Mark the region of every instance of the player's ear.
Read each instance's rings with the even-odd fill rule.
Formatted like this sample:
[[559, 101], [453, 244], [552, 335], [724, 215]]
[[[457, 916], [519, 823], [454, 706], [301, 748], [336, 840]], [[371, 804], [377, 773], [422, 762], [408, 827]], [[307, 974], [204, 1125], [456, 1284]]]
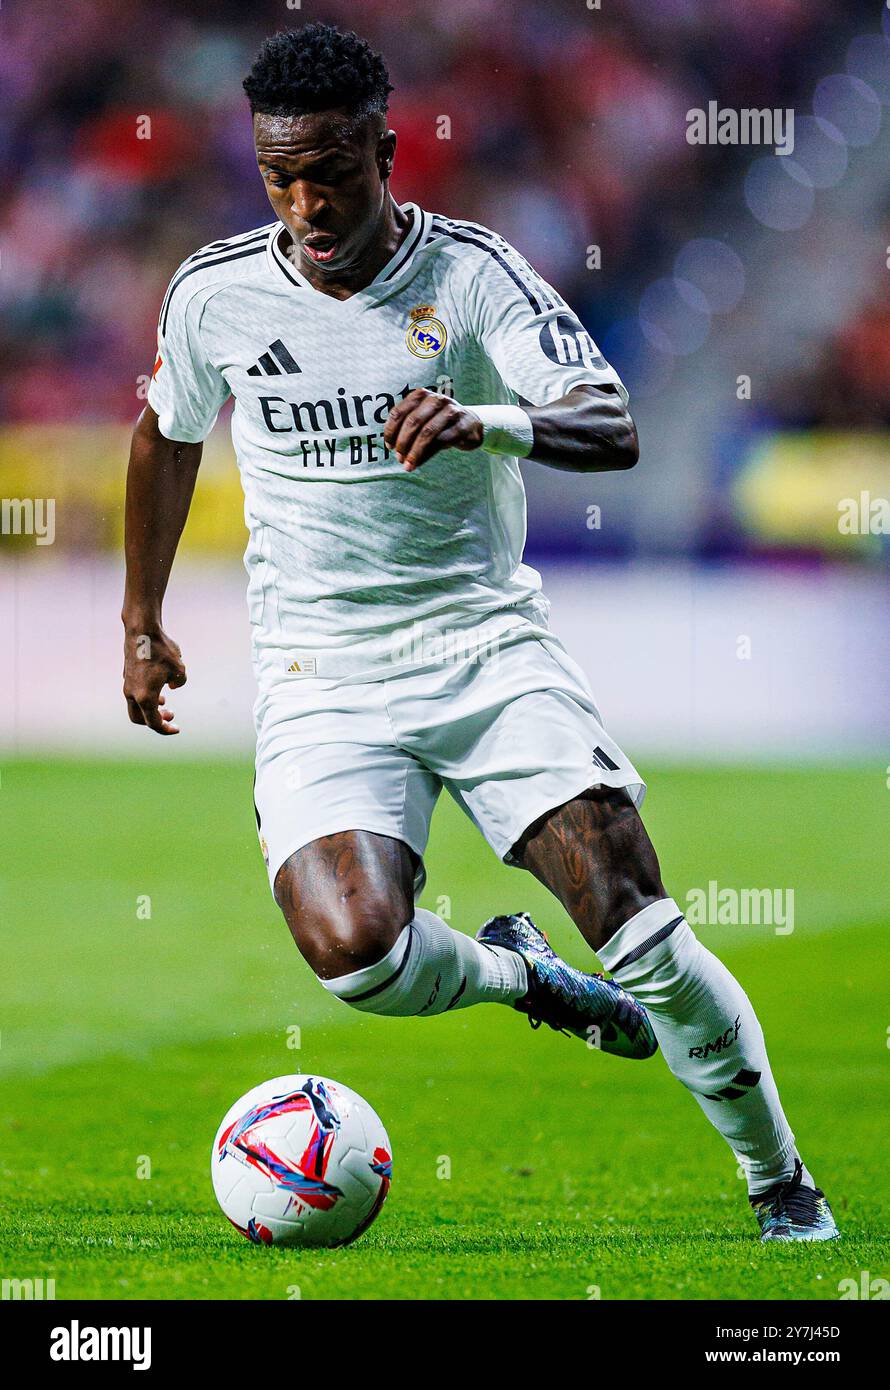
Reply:
[[376, 155], [377, 166], [381, 181], [385, 181], [391, 176], [393, 168], [397, 141], [395, 130], [387, 129], [381, 135], [378, 140]]

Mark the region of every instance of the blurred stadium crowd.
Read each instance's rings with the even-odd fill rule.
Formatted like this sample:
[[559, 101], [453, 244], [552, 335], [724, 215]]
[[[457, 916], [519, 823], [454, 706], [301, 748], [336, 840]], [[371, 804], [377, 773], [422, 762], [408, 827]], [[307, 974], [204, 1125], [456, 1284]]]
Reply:
[[[292, 9], [281, 0], [207, 5], [189, 0], [70, 0], [63, 6], [4, 7], [0, 72], [6, 95], [0, 152], [1, 255], [0, 412], [5, 423], [128, 422], [136, 416], [138, 378], [151, 368], [157, 310], [175, 265], [200, 245], [272, 218], [256, 171], [242, 78], [263, 35], [317, 17], [358, 29], [386, 54], [395, 88], [390, 116], [399, 136], [394, 194], [498, 228], [556, 285], [608, 349], [611, 326], [699, 226], [751, 155], [744, 149], [690, 146], [685, 140], [686, 112], [716, 99], [720, 106], [792, 106], [824, 73], [825, 54], [858, 22], [875, 24], [873, 0], [604, 0], [601, 11], [575, 0], [543, 4], [497, 0], [365, 0], [359, 5], [327, 0]], [[774, 415], [787, 424], [886, 426], [890, 409], [890, 320], [882, 284], [877, 284], [821, 356], [779, 382]], [[603, 247], [602, 269], [592, 276], [585, 260], [591, 243]], [[451, 116], [450, 139], [437, 138], [437, 117]], [[150, 116], [150, 138], [139, 138], [138, 119]], [[634, 393], [633, 365], [617, 361]]]

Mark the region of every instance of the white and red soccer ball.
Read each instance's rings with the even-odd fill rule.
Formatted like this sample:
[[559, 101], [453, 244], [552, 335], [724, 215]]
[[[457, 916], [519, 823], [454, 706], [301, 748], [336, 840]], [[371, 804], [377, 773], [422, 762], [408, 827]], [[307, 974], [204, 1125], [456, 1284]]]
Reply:
[[244, 1094], [227, 1112], [215, 1137], [211, 1158], [211, 1174], [215, 1194], [225, 1216], [246, 1237], [255, 1243], [331, 1247], [347, 1244], [361, 1235], [376, 1218], [388, 1193], [392, 1171], [391, 1145], [379, 1117], [363, 1098], [342, 1084], [319, 1076], [288, 1075], [262, 1083]]

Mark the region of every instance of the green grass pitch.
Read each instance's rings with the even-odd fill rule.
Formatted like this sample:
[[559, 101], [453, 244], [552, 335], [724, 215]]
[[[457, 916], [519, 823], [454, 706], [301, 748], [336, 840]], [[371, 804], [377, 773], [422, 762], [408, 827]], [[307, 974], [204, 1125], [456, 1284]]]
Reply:
[[[888, 806], [883, 769], [650, 769], [646, 814], [670, 889], [681, 903], [692, 886], [794, 888], [795, 930], [787, 936], [761, 926], [701, 929], [746, 986], [760, 1013], [784, 1102], [807, 1162], [827, 1190], [845, 1234], [835, 1247], [761, 1248], [732, 1156], [658, 1058], [644, 1064], [609, 1058], [491, 1005], [432, 1020], [384, 1020], [356, 1014], [327, 997], [298, 956], [269, 896], [253, 830], [250, 767], [239, 761], [182, 762], [175, 745], [152, 762], [7, 760], [2, 766], [0, 896], [4, 962], [0, 1009], [1, 1277], [54, 1279], [56, 1298], [343, 1299], [838, 1298], [840, 1280], [888, 1276], [886, 1114], [890, 1016], [885, 998]], [[340, 1252], [305, 1252], [252, 1247], [228, 1226], [215, 1206], [208, 1175], [209, 1144], [224, 1110], [244, 1090], [266, 1077], [294, 1071], [328, 1074], [359, 1090], [378, 1109], [394, 1143], [394, 1185], [379, 1221], [358, 1244]], [[425, 902], [469, 932], [494, 912], [527, 907], [573, 963], [593, 960], [556, 903], [524, 874], [504, 868], [446, 798], [434, 822]]]

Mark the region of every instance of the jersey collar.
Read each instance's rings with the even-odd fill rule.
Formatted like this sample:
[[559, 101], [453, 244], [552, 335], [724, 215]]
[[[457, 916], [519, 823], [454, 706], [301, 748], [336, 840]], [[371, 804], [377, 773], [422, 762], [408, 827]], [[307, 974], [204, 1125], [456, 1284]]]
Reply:
[[[428, 240], [432, 223], [432, 215], [412, 202], [400, 205], [401, 210], [413, 219], [404, 239], [391, 258], [368, 285], [344, 301], [339, 301], [328, 296], [321, 295], [335, 303], [347, 304], [364, 296], [379, 295], [388, 291], [394, 282], [400, 280], [418, 252]], [[308, 290], [313, 293], [322, 294], [296, 268], [281, 248], [280, 241], [283, 225], [279, 221], [272, 229], [266, 247], [267, 259], [277, 278], [283, 274], [291, 286]]]

